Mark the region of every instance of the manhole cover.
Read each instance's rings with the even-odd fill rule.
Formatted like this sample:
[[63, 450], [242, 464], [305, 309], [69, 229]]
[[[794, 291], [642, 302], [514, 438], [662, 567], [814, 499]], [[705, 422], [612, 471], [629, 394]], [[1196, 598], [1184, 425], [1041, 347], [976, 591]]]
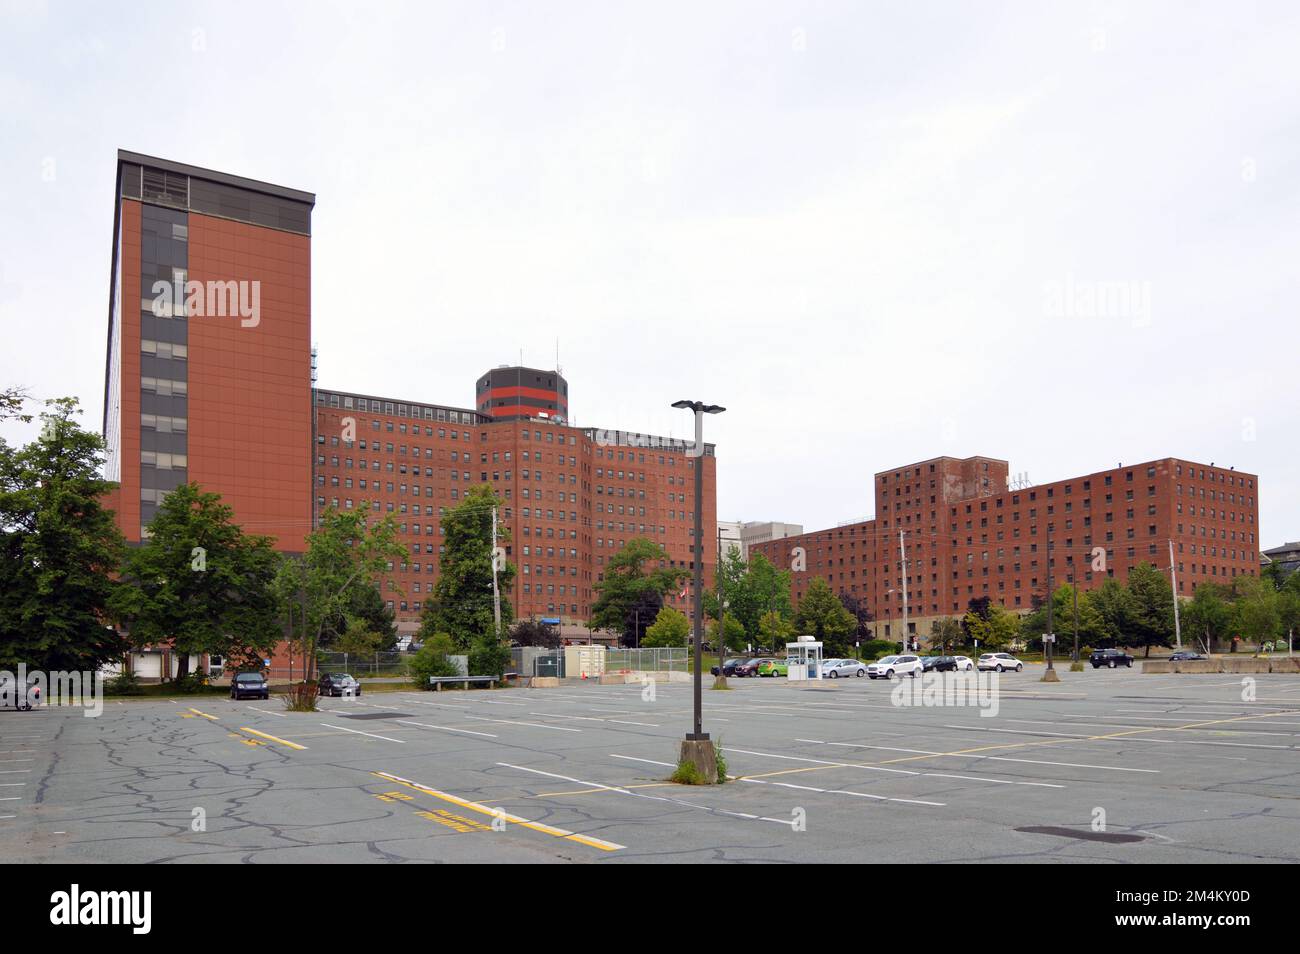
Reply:
[[352, 714], [336, 713], [342, 718], [358, 720], [370, 720], [400, 718], [410, 718], [411, 714], [394, 712], [380, 712], [378, 713], [360, 713]]
[[1145, 840], [1140, 835], [1082, 830], [1053, 826], [1028, 826], [1015, 829], [1020, 832], [1068, 837], [1080, 840], [1094, 841], [1110, 843], [1130, 843]]

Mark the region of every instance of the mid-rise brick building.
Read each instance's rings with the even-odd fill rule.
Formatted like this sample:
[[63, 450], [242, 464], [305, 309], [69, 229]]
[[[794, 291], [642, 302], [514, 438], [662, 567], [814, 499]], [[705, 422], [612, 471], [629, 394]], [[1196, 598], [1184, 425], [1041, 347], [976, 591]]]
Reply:
[[[245, 531], [270, 536], [282, 552], [301, 552], [308, 534], [326, 505], [395, 514], [410, 560], [394, 567], [395, 581], [385, 594], [404, 633], [413, 631], [437, 577], [442, 544], [441, 518], [474, 484], [491, 484], [502, 496], [507, 558], [519, 568], [511, 598], [516, 615], [559, 619], [571, 629], [588, 619], [595, 586], [609, 558], [629, 540], [642, 535], [663, 544], [673, 565], [693, 570], [694, 483], [698, 473], [704, 482], [704, 573], [710, 586], [716, 559], [716, 460], [712, 444], [695, 457], [688, 442], [625, 432], [569, 427], [569, 384], [557, 370], [502, 366], [463, 383], [475, 389], [472, 409], [315, 388], [311, 338], [311, 193], [119, 150], [115, 186], [103, 433], [108, 447], [106, 475], [120, 484], [111, 503], [127, 541], [138, 543], [166, 493], [189, 480], [221, 495]], [[689, 613], [689, 589], [667, 599]], [[343, 418], [356, 423], [352, 441], [343, 440]]]
[[1169, 457], [1040, 485], [1015, 486], [1006, 461], [985, 457], [962, 459], [941, 457], [877, 473], [873, 478], [875, 518], [752, 546], [780, 567], [793, 567], [793, 596], [797, 602], [813, 576], [823, 577], [834, 592], [844, 592], [865, 601], [878, 622], [881, 635], [896, 635], [902, 612], [903, 583], [906, 576], [910, 631], [925, 634], [934, 619], [963, 615], [971, 599], [986, 597], [1015, 611], [1029, 611], [1035, 597], [1047, 594], [1049, 539], [1053, 587], [1074, 579], [1083, 590], [1097, 587], [1108, 576], [1124, 581], [1132, 568], [1145, 560], [1167, 571], [1172, 540], [1179, 596], [1189, 597], [1198, 583], [1258, 574], [1258, 479], [1254, 474]]
[[[518, 568], [511, 598], [516, 616], [556, 619], [571, 628], [588, 619], [598, 581], [609, 558], [633, 537], [647, 537], [663, 545], [673, 565], [693, 570], [694, 478], [703, 474], [705, 583], [710, 586], [716, 559], [716, 459], [713, 445], [706, 445], [702, 457], [691, 456], [692, 443], [627, 432], [573, 427], [555, 419], [518, 412], [500, 414], [497, 404], [477, 410], [320, 389], [316, 394], [315, 508], [352, 509], [366, 504], [374, 512], [395, 514], [409, 561], [394, 567], [394, 581], [385, 595], [403, 632], [414, 630], [436, 581], [444, 536], [442, 519], [475, 484], [491, 484], [502, 499], [501, 521], [510, 538], [506, 558]], [[689, 587], [683, 593], [670, 593], [667, 602], [689, 614], [692, 605]], [[534, 369], [497, 369], [510, 379]]]

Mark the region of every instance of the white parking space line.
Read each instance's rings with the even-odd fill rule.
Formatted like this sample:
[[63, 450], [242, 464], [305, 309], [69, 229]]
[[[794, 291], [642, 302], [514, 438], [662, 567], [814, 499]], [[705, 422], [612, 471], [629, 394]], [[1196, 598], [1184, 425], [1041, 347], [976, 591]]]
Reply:
[[642, 792], [632, 791], [622, 787], [607, 785], [509, 763], [497, 763], [497, 765], [564, 781], [602, 791], [608, 791], [636, 798], [667, 803], [720, 815], [742, 818], [748, 820], [756, 820], [772, 822], [789, 827], [793, 827], [793, 819], [779, 819], [715, 808], [671, 797], [657, 796]]
[[647, 727], [660, 727], [659, 724], [655, 724], [609, 718], [580, 716], [574, 715], [537, 712], [529, 712], [528, 715], [557, 719], [565, 719], [611, 723]]
[[1021, 785], [1032, 787], [1067, 788], [1064, 784], [1055, 783], [948, 774], [921, 770], [910, 770], [883, 766], [820, 760], [731, 748], [730, 752], [780, 759], [807, 762], [821, 765], [918, 777], [932, 777], [983, 782], [993, 784]]
[[621, 759], [626, 760], [673, 768], [677, 767], [672, 763], [659, 761], [642, 758], [633, 757], [617, 754], [610, 754], [611, 758]]
[[[1033, 736], [1037, 735], [1048, 736], [1087, 742], [1095, 742], [1119, 744], [1135, 743], [1228, 746], [1270, 749], [1293, 750], [1295, 746], [1203, 740], [1163, 739], [1140, 738], [1131, 734], [1115, 738], [1050, 732], [1039, 730], [1016, 730], [971, 726], [945, 725], [944, 728], [965, 729], [973, 731], [994, 732]], [[1162, 727], [1152, 727], [1143, 731], [1155, 732], [1162, 731]]]
[[885, 750], [924, 755], [933, 757], [988, 760], [1064, 767], [1151, 774], [1160, 774], [1159, 770], [1083, 763], [1078, 763], [984, 755], [948, 753], [841, 742], [824, 742], [808, 739], [797, 739], [797, 741], [848, 747]]
[[0, 770], [0, 774], [30, 774], [31, 770]]
[[[285, 713], [282, 713], [251, 706], [245, 706], [245, 708], [262, 713], [283, 718], [287, 717]], [[329, 710], [321, 710], [325, 712]]]
[[36, 760], [33, 758], [16, 758], [14, 759], [0, 759], [0, 763], [9, 763], [32, 762]]
[[386, 741], [404, 744], [405, 740], [396, 739], [362, 731], [353, 729], [330, 723], [320, 723], [321, 726], [349, 733], [356, 734]]
[[516, 726], [527, 726], [576, 733], [582, 732], [584, 730], [574, 728], [554, 726], [531, 722], [516, 720], [510, 720], [494, 719], [478, 716], [467, 715], [463, 718], [479, 721]]
[[0, 801], [8, 801], [21, 800], [21, 796], [11, 796], [7, 797], [0, 797]]
[[456, 733], [460, 733], [490, 738], [499, 738], [495, 734], [462, 729], [445, 726], [415, 722], [406, 720], [396, 719], [395, 721], [401, 724], [413, 725], [425, 728], [441, 730]]
[[777, 787], [808, 791], [822, 794], [851, 796], [873, 800], [911, 804], [933, 807], [945, 807], [946, 803], [925, 800], [883, 796], [875, 794], [846, 790], [827, 789], [810, 786], [784, 782], [774, 782], [767, 780], [747, 778], [739, 778], [740, 782], [769, 785]]
[[[1244, 735], [1295, 737], [1296, 733], [1235, 729], [1226, 729], [1207, 727], [1185, 727], [1141, 726], [1129, 723], [1117, 722], [1090, 722], [1074, 721], [1066, 723], [1055, 721], [1041, 720], [1007, 719], [1008, 722], [1026, 724], [1066, 726], [1090, 726], [1103, 728], [1138, 729], [1157, 731], [1176, 728], [1181, 731], [1220, 733], [1228, 733]], [[1277, 723], [1267, 723], [1273, 725]]]

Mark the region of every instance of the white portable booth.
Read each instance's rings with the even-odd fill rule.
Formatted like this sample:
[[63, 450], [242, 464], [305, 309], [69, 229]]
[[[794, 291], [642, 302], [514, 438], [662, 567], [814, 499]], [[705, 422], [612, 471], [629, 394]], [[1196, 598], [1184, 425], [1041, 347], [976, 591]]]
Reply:
[[787, 665], [788, 669], [787, 677], [789, 681], [821, 680], [822, 655], [823, 643], [808, 637], [801, 637], [798, 641], [786, 643], [788, 661]]

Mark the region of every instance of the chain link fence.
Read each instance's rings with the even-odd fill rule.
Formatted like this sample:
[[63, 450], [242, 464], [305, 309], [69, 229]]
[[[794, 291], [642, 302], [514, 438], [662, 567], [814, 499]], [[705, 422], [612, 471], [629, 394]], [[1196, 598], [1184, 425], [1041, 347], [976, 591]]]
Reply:
[[360, 654], [353, 654], [334, 652], [319, 652], [317, 656], [319, 673], [347, 673], [357, 678], [368, 676], [403, 676], [407, 674], [407, 663], [411, 656], [400, 652], [383, 652]]
[[649, 648], [612, 649], [607, 652], [605, 668], [607, 672], [616, 672], [622, 670], [647, 671], [670, 671], [691, 672], [692, 658], [690, 649], [679, 647], [655, 647]]

